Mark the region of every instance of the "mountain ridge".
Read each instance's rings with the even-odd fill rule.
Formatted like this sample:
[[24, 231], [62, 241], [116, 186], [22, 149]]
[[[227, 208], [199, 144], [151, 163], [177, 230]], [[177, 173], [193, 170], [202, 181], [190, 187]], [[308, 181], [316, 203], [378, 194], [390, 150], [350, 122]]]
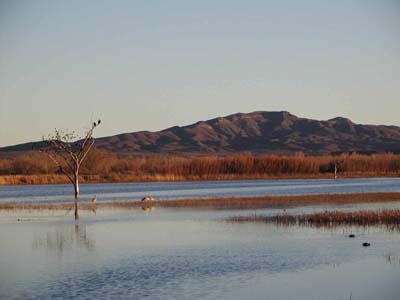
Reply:
[[[389, 125], [366, 125], [353, 123], [349, 118], [337, 117], [326, 120], [316, 120], [299, 117], [287, 111], [255, 111], [250, 113], [238, 113], [197, 122], [189, 125], [171, 127], [158, 131], [143, 131], [123, 133], [96, 139], [96, 147], [124, 155], [149, 154], [174, 155], [225, 154], [241, 152], [288, 154], [298, 152], [303, 152], [310, 155], [323, 155], [335, 153], [350, 152], [366, 153], [389, 152], [400, 153], [400, 127]], [[17, 145], [0, 148], [0, 153], [5, 153], [27, 151], [33, 146], [31, 142]]]

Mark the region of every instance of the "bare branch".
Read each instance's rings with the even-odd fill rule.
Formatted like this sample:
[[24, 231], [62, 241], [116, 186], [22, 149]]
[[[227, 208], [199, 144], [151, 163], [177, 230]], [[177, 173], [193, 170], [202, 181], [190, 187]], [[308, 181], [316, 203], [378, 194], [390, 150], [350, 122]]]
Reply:
[[[101, 123], [100, 119], [96, 122], [92, 123], [90, 129], [85, 134], [84, 138], [80, 141], [76, 141], [77, 135], [73, 132], [67, 133], [56, 128], [54, 130], [54, 134], [43, 139], [42, 145], [35, 145], [34, 149], [38, 150], [47, 154], [50, 158], [68, 178], [73, 184], [77, 184], [74, 180], [79, 170], [80, 166], [90, 151], [95, 141], [93, 137], [93, 130]], [[67, 165], [67, 170], [63, 168]]]
[[[81, 156], [86, 156], [85, 153], [85, 148], [89, 140], [90, 140], [94, 139], [92, 138], [93, 134], [93, 130], [99, 125], [101, 121], [100, 120], [96, 123], [95, 121], [91, 126], [91, 127], [87, 132], [83, 142], [81, 146], [81, 148], [77, 155], [77, 159], [80, 161], [82, 161]], [[89, 148], [90, 149], [92, 145], [90, 145]]]
[[84, 160], [89, 152], [93, 145], [95, 140], [93, 139], [91, 139], [91, 141], [85, 152], [83, 152], [83, 154], [81, 158], [78, 163], [79, 167], [81, 164]]
[[74, 182], [72, 178], [69, 173], [64, 170], [62, 166], [56, 158], [52, 155], [51, 154], [50, 152], [42, 151], [40, 151], [46, 153], [48, 157], [52, 160], [67, 177], [71, 182], [71, 183], [75, 183]]

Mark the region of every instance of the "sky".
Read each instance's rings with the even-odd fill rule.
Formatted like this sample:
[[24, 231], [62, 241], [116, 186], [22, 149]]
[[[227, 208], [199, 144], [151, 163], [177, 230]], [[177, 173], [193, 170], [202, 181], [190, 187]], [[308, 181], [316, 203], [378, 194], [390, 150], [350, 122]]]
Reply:
[[55, 129], [83, 131], [94, 119], [101, 118], [103, 122], [96, 132], [96, 136], [106, 136], [126, 132], [145, 130], [155, 131], [177, 125], [187, 125], [198, 121], [239, 112], [266, 111], [289, 111], [298, 116], [322, 120], [340, 116], [351, 118], [355, 123], [400, 125], [400, 0], [341, 0], [333, 1], [315, 0], [293, 1], [212, 0], [192, 1], [188, 0], [98, 1], [91, 0], [51, 1], [28, 1], [0, 0], [0, 146], [39, 140]]

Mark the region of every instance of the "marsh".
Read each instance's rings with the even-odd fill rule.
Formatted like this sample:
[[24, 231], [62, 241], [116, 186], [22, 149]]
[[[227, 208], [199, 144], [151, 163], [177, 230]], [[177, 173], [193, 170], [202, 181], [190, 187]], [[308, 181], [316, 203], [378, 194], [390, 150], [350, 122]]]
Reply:
[[[395, 210], [400, 208], [400, 202], [394, 198], [386, 202], [375, 201], [340, 203], [323, 201], [301, 205], [262, 207], [178, 207], [159, 206], [143, 210], [141, 206], [106, 206], [105, 199], [133, 199], [144, 190], [147, 194], [150, 188], [159, 187], [152, 192], [163, 201], [172, 201], [162, 195], [184, 194], [211, 195], [241, 192], [248, 196], [279, 190], [301, 195], [305, 188], [319, 191], [325, 188], [332, 190], [331, 183], [319, 180], [306, 184], [301, 181], [277, 181], [186, 183], [153, 183], [146, 185], [83, 185], [82, 191], [88, 204], [95, 188], [99, 207], [95, 215], [90, 209], [82, 210], [80, 221], [74, 222], [70, 210], [60, 209], [0, 210], [0, 237], [2, 244], [0, 251], [0, 299], [45, 299], [49, 298], [78, 299], [244, 299], [350, 299], [397, 299], [400, 292], [397, 279], [400, 274], [400, 232], [378, 224], [367, 226], [358, 226], [353, 224], [324, 227], [290, 225], [261, 222], [226, 222], [233, 217], [273, 216], [281, 214], [296, 215], [332, 211], [338, 212]], [[66, 205], [65, 187], [61, 185], [46, 191], [46, 186], [29, 186], [24, 190], [19, 187], [8, 187], [0, 190], [0, 198], [3, 203], [18, 203]], [[361, 182], [370, 191], [392, 191], [391, 197], [396, 197], [396, 179]], [[359, 189], [358, 181], [350, 180], [339, 183], [334, 189]], [[365, 242], [370, 243], [370, 247], [362, 247]]]

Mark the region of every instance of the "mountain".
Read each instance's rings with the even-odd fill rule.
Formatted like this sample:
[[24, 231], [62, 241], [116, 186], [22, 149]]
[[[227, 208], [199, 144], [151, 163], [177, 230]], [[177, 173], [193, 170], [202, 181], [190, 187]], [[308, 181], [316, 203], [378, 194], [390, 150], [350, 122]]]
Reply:
[[[275, 112], [258, 111], [250, 113], [239, 113], [206, 121], [201, 121], [191, 125], [181, 127], [177, 126], [156, 132], [143, 131], [116, 135], [96, 139], [96, 148], [109, 150], [119, 154], [181, 154], [185, 155], [200, 154], [221, 154], [241, 152], [266, 153], [293, 153], [302, 151], [307, 154], [319, 155], [346, 152], [372, 153], [381, 152], [389, 152], [400, 153], [400, 127], [392, 126], [355, 124], [351, 120], [339, 117], [324, 121], [315, 120], [298, 117], [285, 111]], [[0, 148], [0, 153], [25, 151], [31, 149], [32, 143], [27, 143], [14, 146]]]

